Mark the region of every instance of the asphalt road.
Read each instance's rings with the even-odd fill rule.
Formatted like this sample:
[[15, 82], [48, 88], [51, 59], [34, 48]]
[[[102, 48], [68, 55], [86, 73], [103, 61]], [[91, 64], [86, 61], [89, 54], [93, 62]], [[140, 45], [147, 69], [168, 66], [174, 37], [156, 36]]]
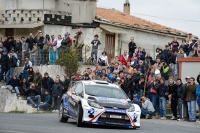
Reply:
[[74, 120], [69, 120], [69, 122], [67, 123], [60, 123], [58, 120], [57, 114], [0, 114], [0, 133], [134, 133], [132, 132], [140, 133], [150, 133], [148, 132], [155, 133], [200, 133], [200, 124], [198, 123], [181, 122], [169, 120], [163, 120], [165, 121], [153, 119], [145, 120], [144, 118], [141, 122], [141, 128], [139, 129], [129, 129], [110, 127], [101, 126], [93, 125], [89, 125], [85, 127], [79, 128], [76, 127], [76, 124]]

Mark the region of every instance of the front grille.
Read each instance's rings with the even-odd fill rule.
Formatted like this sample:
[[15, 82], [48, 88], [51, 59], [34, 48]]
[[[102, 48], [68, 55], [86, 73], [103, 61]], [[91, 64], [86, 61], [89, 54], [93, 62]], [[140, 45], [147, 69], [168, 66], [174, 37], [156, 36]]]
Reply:
[[[101, 115], [104, 115], [107, 117], [102, 117], [100, 116], [98, 120], [98, 121], [107, 122], [111, 122], [121, 124], [130, 124], [130, 120], [125, 120], [125, 117], [129, 117], [125, 114], [119, 113], [114, 113], [106, 112]], [[121, 118], [110, 118], [110, 114], [111, 115], [121, 116]]]
[[98, 121], [105, 122], [110, 122], [122, 124], [130, 124], [130, 120], [118, 119], [108, 118], [104, 118], [100, 117], [98, 120]]

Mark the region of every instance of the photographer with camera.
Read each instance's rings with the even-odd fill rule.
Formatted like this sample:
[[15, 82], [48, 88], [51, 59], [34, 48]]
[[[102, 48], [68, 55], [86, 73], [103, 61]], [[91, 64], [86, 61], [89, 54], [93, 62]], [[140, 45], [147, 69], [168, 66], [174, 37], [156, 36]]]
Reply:
[[184, 88], [184, 90], [186, 94], [186, 99], [188, 107], [189, 121], [192, 122], [196, 122], [196, 110], [195, 112], [196, 108], [196, 98], [195, 91], [196, 93], [197, 83], [196, 85], [195, 80], [192, 76], [187, 82]]
[[140, 100], [141, 106], [141, 113], [143, 117], [144, 115], [146, 119], [152, 118], [150, 117], [154, 114], [155, 110], [154, 107], [152, 103], [149, 99], [146, 98], [146, 96], [142, 96]]

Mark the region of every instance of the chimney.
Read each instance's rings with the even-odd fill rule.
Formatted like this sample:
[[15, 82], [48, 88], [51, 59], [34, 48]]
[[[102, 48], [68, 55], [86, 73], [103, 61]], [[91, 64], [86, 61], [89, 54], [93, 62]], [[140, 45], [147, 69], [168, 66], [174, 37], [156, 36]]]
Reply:
[[131, 15], [130, 14], [130, 5], [129, 0], [126, 0], [124, 6], [124, 13]]

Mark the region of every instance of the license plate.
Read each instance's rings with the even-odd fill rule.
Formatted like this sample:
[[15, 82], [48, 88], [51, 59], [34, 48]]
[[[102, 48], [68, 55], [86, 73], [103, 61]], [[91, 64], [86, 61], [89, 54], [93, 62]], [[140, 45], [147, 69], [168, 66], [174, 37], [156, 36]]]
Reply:
[[123, 117], [115, 115], [110, 115], [110, 119], [111, 118], [121, 119]]

